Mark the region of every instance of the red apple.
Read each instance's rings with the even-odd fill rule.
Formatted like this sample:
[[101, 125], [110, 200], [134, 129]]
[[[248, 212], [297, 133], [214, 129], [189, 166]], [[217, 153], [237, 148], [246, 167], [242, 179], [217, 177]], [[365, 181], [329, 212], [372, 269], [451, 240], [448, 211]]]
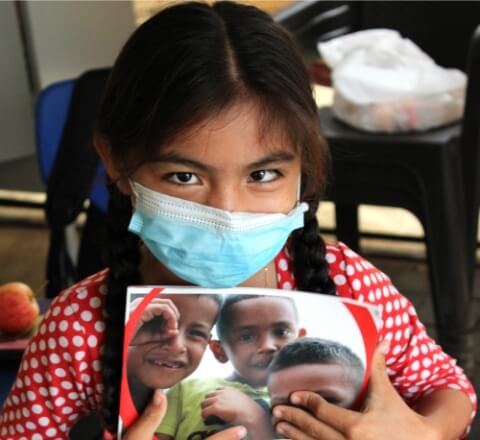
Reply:
[[22, 333], [26, 332], [32, 328], [39, 313], [39, 307], [33, 292], [29, 286], [20, 282], [11, 282], [0, 286], [0, 331], [7, 333]]

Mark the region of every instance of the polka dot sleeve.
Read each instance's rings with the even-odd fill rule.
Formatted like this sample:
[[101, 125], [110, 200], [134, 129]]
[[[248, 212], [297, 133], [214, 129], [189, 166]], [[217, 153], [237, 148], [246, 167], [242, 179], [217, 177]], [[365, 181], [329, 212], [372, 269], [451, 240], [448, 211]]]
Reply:
[[386, 275], [340, 242], [339, 246], [329, 245], [327, 249], [327, 260], [330, 265], [330, 274], [335, 282], [339, 296], [352, 298], [379, 306], [382, 312], [382, 327], [380, 333], [380, 340], [390, 340], [390, 347], [386, 357], [387, 371], [392, 383], [399, 393], [410, 406], [414, 407], [417, 400], [436, 391], [444, 389], [453, 389], [466, 393], [472, 404], [472, 421], [477, 407], [477, 399], [472, 385], [454, 359], [442, 351], [441, 347], [428, 335], [424, 326], [420, 321], [411, 302], [401, 295]]
[[53, 301], [38, 330], [24, 353], [15, 382], [0, 414], [0, 439], [66, 439], [70, 429], [81, 416], [95, 410], [99, 405], [101, 393], [99, 350], [102, 342], [102, 334], [104, 327], [101, 309], [102, 303], [101, 284], [97, 283], [103, 278], [101, 273], [64, 292]]

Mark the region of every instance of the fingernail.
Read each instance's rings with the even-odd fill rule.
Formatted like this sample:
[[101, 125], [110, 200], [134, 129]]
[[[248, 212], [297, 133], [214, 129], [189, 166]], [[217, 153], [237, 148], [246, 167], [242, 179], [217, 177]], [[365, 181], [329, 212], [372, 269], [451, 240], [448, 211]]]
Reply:
[[273, 413], [273, 415], [277, 418], [281, 419], [283, 415], [281, 410], [278, 408], [274, 408]]
[[278, 424], [275, 429], [278, 433], [284, 435], [282, 434], [286, 434], [286, 432], [282, 424]]
[[247, 432], [246, 428], [242, 427], [239, 427], [237, 430], [238, 438], [240, 439], [244, 438], [247, 434]]
[[300, 397], [296, 394], [292, 394], [290, 398], [290, 400], [292, 403], [297, 405], [301, 403], [301, 401]]
[[389, 352], [390, 346], [390, 342], [389, 340], [386, 340], [382, 341], [382, 346], [381, 348], [383, 353], [386, 354]]
[[163, 390], [159, 389], [156, 389], [154, 392], [153, 398], [153, 402], [155, 405], [159, 405], [162, 403], [163, 399], [163, 394], [164, 396]]

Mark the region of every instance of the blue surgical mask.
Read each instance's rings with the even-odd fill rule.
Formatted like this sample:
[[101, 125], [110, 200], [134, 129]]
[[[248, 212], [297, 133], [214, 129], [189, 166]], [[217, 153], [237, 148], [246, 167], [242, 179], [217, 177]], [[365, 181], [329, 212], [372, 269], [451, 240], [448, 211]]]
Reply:
[[135, 210], [129, 225], [129, 230], [139, 236], [154, 256], [176, 275], [192, 284], [204, 287], [221, 288], [237, 286], [249, 278], [273, 260], [283, 247], [292, 231], [304, 226], [304, 214], [309, 208], [305, 202], [299, 204], [287, 214], [279, 213], [258, 213], [230, 212], [159, 193], [134, 182], [132, 184], [135, 197]]

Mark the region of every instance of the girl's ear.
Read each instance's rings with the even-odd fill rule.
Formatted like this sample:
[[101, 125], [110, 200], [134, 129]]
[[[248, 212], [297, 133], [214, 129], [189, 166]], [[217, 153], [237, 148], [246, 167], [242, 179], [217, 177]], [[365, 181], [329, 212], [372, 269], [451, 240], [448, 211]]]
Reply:
[[228, 358], [224, 350], [222, 343], [218, 340], [212, 340], [212, 338], [209, 342], [209, 346], [215, 357], [219, 362], [224, 363], [228, 362]]
[[112, 157], [110, 145], [107, 139], [95, 133], [93, 141], [95, 148], [101, 159], [103, 163], [106, 173], [110, 179], [112, 181], [116, 184], [119, 190], [124, 194], [130, 195], [131, 189], [129, 183], [121, 173]]

